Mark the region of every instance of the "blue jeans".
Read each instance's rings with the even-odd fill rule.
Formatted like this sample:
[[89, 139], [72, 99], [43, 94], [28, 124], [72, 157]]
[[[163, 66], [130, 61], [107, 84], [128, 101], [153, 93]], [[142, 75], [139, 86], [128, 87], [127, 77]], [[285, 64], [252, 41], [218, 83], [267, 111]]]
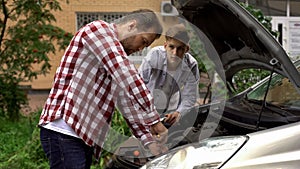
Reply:
[[93, 148], [85, 144], [84, 141], [78, 138], [70, 136], [40, 127], [40, 140], [44, 151], [46, 155], [49, 160], [51, 169], [90, 169], [92, 161], [93, 152]]

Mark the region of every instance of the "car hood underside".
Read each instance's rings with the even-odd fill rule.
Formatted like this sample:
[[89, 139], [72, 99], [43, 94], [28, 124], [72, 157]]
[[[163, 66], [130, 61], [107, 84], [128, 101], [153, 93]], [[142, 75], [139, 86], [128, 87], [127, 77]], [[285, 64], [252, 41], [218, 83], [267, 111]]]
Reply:
[[300, 85], [300, 75], [284, 50], [276, 40], [261, 24], [237, 3], [233, 0], [172, 0], [173, 5], [177, 8], [180, 14], [191, 23], [198, 27], [209, 39], [213, 44], [219, 55], [224, 69], [227, 80], [232, 79], [232, 76], [237, 72], [243, 69], [250, 68], [259, 68], [271, 70], [286, 76], [294, 82], [299, 89]]

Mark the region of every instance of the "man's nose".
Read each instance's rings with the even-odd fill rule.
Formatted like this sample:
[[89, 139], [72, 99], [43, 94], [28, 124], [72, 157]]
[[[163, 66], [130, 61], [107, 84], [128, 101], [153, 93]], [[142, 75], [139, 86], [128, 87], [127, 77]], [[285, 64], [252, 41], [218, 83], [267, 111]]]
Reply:
[[173, 55], [176, 55], [177, 53], [177, 48], [174, 48], [172, 51]]

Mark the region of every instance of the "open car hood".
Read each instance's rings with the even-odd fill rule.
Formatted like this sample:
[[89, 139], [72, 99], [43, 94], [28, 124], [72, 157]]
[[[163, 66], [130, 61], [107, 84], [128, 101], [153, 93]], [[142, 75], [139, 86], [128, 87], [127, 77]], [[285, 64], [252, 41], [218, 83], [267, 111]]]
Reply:
[[188, 21], [194, 25], [203, 32], [212, 43], [218, 54], [222, 63], [225, 72], [226, 80], [232, 79], [232, 76], [240, 70], [247, 68], [253, 68], [274, 69], [274, 71], [288, 77], [297, 87], [299, 90], [300, 84], [300, 75], [289, 58], [286, 52], [273, 36], [250, 14], [241, 6], [233, 0], [172, 0], [172, 4], [176, 7], [180, 15], [184, 17]]

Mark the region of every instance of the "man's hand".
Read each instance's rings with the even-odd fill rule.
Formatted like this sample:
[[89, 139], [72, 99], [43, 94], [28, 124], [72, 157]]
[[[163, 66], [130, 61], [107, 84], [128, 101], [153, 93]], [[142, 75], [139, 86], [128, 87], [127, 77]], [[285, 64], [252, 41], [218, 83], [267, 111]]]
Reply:
[[169, 125], [173, 125], [173, 124], [178, 122], [180, 118], [180, 113], [176, 111], [170, 114], [166, 114], [165, 117], [164, 122], [171, 124]]
[[150, 143], [148, 146], [149, 149], [152, 154], [156, 156], [169, 150], [165, 144], [167, 141], [168, 133], [168, 129], [160, 122], [157, 123], [152, 125], [150, 129], [152, 134], [156, 141], [157, 142]]
[[168, 151], [168, 149], [166, 145], [158, 143], [159, 142], [152, 142], [154, 143], [150, 143], [148, 146], [148, 148], [153, 155], [156, 156], [162, 153], [166, 153], [164, 152]]
[[162, 123], [163, 122], [159, 122], [157, 123], [152, 125], [150, 128], [152, 135], [155, 137], [156, 141], [160, 143], [161, 144], [165, 144], [167, 142], [168, 130]]

